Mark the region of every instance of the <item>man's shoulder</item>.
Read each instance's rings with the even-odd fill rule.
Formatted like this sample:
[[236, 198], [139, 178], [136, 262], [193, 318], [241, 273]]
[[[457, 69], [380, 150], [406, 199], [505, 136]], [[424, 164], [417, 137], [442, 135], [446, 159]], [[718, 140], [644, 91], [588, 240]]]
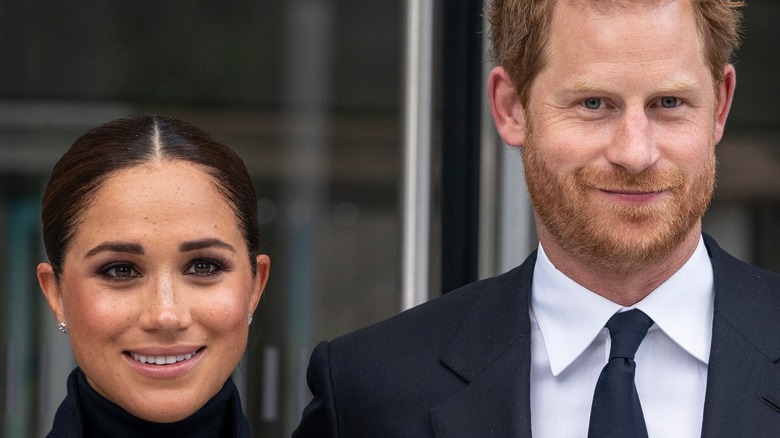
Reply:
[[[761, 268], [753, 266], [737, 259], [718, 247], [712, 239], [705, 235], [705, 240], [712, 259], [715, 281], [715, 312], [714, 331], [722, 335], [733, 328], [740, 337], [756, 347], [765, 357], [780, 358], [780, 338], [776, 337], [780, 327], [777, 316], [780, 312], [780, 274]], [[721, 324], [725, 320], [729, 324]]]
[[528, 298], [533, 260], [507, 273], [465, 286], [378, 323], [318, 345], [312, 354], [307, 377], [315, 398], [304, 414], [305, 427], [313, 429], [327, 422], [343, 436], [417, 436], [431, 427], [431, 408], [460, 393], [468, 382], [499, 357], [503, 357], [508, 365], [504, 369], [520, 368], [528, 360], [505, 354], [528, 329]]
[[759, 281], [764, 283], [771, 289], [780, 293], [780, 273], [752, 265], [733, 256], [719, 246], [713, 238], [705, 234], [704, 237], [706, 246], [711, 257], [717, 280], [725, 283], [743, 282], [748, 279], [752, 281]]
[[[406, 348], [411, 348], [415, 345], [429, 347], [449, 341], [455, 334], [467, 318], [474, 318], [486, 302], [501, 301], [505, 299], [504, 295], [511, 289], [511, 293], [520, 293], [519, 283], [523, 281], [528, 262], [505, 273], [469, 284], [379, 322], [337, 338], [331, 342], [331, 348], [340, 349], [371, 348], [375, 345], [389, 346], [396, 343], [401, 344]], [[490, 318], [486, 313], [483, 317]]]

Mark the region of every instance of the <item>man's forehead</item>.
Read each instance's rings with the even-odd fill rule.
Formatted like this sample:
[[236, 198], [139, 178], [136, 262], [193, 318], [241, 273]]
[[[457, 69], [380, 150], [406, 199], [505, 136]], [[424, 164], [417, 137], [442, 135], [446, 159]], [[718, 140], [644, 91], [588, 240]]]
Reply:
[[689, 5], [685, 5], [686, 0], [654, 0], [661, 6], [644, 10], [630, 10], [612, 15], [603, 15], [593, 9], [574, 8], [576, 2], [587, 2], [592, 0], [559, 0], [568, 4], [557, 12], [550, 41], [545, 49], [545, 64], [540, 73], [554, 67], [558, 75], [565, 71], [568, 79], [565, 89], [573, 91], [590, 90], [610, 90], [610, 75], [628, 74], [637, 65], [643, 65], [642, 75], [647, 82], [651, 77], [655, 87], [670, 92], [684, 92], [701, 88], [701, 69], [707, 67], [704, 51], [697, 33], [695, 20]]
[[568, 5], [580, 8], [586, 8], [601, 14], [607, 15], [632, 10], [658, 7], [681, 0], [557, 0], [558, 5]]

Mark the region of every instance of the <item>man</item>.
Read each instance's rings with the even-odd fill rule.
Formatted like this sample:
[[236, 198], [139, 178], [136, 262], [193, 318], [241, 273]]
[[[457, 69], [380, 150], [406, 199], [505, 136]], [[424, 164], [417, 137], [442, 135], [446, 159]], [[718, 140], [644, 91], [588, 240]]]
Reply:
[[[726, 0], [496, 0], [491, 9], [493, 51], [499, 65], [489, 74], [488, 89], [495, 123], [505, 143], [522, 149], [527, 182], [537, 221], [540, 246], [518, 269], [465, 287], [381, 323], [316, 347], [307, 377], [314, 396], [295, 437], [607, 437], [747, 437], [780, 436], [780, 276], [746, 265], [729, 256], [701, 231], [701, 219], [712, 196], [715, 174], [714, 146], [721, 140], [735, 88], [735, 69], [728, 61], [737, 43], [738, 3]], [[636, 352], [613, 354], [622, 340], [619, 327], [627, 320], [641, 321], [642, 329], [630, 328]]]

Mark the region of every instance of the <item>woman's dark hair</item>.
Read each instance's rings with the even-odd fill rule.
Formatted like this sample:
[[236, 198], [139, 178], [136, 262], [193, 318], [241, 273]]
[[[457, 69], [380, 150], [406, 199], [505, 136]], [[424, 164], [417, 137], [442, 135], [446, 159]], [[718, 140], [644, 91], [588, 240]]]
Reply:
[[56, 277], [60, 277], [64, 258], [83, 214], [106, 179], [118, 171], [154, 161], [177, 160], [196, 164], [212, 177], [216, 186], [233, 210], [247, 246], [253, 273], [256, 273], [256, 256], [259, 250], [259, 231], [256, 195], [245, 164], [235, 152], [202, 130], [185, 121], [158, 115], [146, 115], [115, 120], [92, 129], [78, 139], [55, 165], [43, 197], [42, 208], [42, 226], [45, 249]]

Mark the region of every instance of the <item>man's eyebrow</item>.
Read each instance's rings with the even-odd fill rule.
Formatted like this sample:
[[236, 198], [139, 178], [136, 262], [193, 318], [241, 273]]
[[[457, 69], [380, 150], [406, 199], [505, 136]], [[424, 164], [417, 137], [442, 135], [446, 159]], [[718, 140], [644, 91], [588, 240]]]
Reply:
[[233, 252], [236, 252], [235, 248], [231, 245], [219, 239], [215, 238], [206, 238], [208, 239], [203, 239], [184, 242], [179, 247], [179, 252], [187, 252], [211, 247], [215, 247], [224, 248], [229, 250]]
[[605, 84], [598, 82], [586, 79], [578, 78], [564, 83], [563, 89], [573, 91], [588, 91], [603, 90], [606, 88]]
[[674, 93], [695, 91], [699, 91], [702, 89], [701, 85], [693, 81], [687, 80], [679, 80], [662, 86], [659, 90], [662, 93]]
[[84, 259], [92, 257], [102, 252], [116, 252], [127, 253], [137, 255], [143, 255], [144, 253], [143, 247], [139, 244], [126, 242], [104, 242], [96, 246], [87, 252]]
[[[586, 79], [578, 78], [564, 84], [564, 89], [571, 91], [607, 91], [612, 87], [610, 84]], [[657, 92], [662, 94], [665, 93], [678, 93], [683, 92], [698, 91], [701, 89], [701, 85], [694, 81], [686, 79], [682, 79], [664, 84], [658, 88]]]

